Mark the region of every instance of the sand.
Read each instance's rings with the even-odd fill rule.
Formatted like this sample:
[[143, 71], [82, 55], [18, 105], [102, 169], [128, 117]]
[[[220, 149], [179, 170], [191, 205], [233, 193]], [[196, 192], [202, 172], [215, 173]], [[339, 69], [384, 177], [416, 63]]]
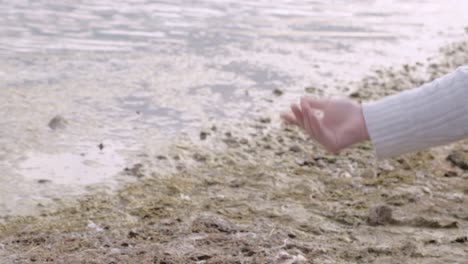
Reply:
[[[28, 217], [15, 217], [0, 226], [0, 263], [7, 263], [466, 263], [468, 259], [468, 173], [467, 168], [468, 142], [461, 142], [384, 161], [376, 161], [370, 144], [362, 144], [344, 151], [337, 156], [329, 155], [311, 142], [296, 128], [277, 125], [277, 117], [267, 117], [238, 124], [214, 124], [200, 132], [200, 139], [195, 141], [181, 139], [176, 141], [168, 153], [151, 154], [120, 173], [136, 180], [122, 187], [117, 193], [92, 193], [57, 210], [43, 209], [41, 214]], [[375, 99], [423, 84], [468, 63], [468, 41], [444, 47], [438, 54], [424, 62], [392, 68], [377, 69], [359, 82], [350, 84], [350, 97], [359, 100]], [[284, 96], [280, 91], [271, 96]]]

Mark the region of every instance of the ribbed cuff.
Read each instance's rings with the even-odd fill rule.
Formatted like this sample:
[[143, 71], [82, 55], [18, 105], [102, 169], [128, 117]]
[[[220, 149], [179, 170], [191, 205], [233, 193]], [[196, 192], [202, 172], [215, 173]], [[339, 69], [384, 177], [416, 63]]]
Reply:
[[387, 158], [402, 154], [440, 145], [468, 137], [468, 67], [461, 67], [456, 71], [420, 87], [393, 95], [374, 102], [363, 104], [363, 113], [369, 136], [379, 159]]
[[414, 107], [411, 101], [411, 94], [416, 91], [408, 91], [403, 94], [399, 94], [387, 97], [378, 101], [363, 104], [363, 113], [369, 136], [374, 147], [376, 154], [379, 159], [384, 159], [412, 151], [414, 147], [415, 142], [410, 142], [417, 132], [411, 125], [413, 122], [411, 113]]

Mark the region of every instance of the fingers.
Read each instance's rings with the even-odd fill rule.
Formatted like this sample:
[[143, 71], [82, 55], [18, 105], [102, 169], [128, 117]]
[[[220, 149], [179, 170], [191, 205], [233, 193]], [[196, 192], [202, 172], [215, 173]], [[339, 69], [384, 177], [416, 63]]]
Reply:
[[300, 107], [296, 104], [291, 104], [291, 109], [294, 115], [298, 126], [299, 126], [304, 129], [304, 119], [302, 111]]
[[328, 105], [329, 101], [328, 99], [316, 99], [310, 96], [303, 96], [301, 99], [301, 107], [302, 105], [302, 101], [305, 101], [305, 105], [306, 104], [311, 108], [322, 110], [326, 109], [327, 105]]
[[295, 117], [293, 114], [285, 112], [284, 112], [280, 114], [281, 118], [288, 124], [293, 125], [300, 126]]
[[322, 143], [323, 137], [323, 133], [321, 124], [314, 112], [314, 110], [310, 107], [309, 102], [307, 98], [301, 98], [301, 105], [303, 117], [304, 127], [315, 140], [321, 143]]

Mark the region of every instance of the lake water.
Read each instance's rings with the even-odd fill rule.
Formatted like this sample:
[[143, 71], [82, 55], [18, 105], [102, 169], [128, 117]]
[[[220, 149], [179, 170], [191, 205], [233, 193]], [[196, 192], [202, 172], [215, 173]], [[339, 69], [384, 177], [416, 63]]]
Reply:
[[[90, 185], [102, 183], [112, 185], [117, 174], [141, 153], [160, 153], [175, 134], [196, 133], [197, 129], [221, 121], [238, 120], [268, 115], [273, 116], [304, 92], [304, 86], [313, 85], [324, 96], [345, 94], [345, 83], [360, 78], [372, 68], [417, 61], [435, 53], [440, 46], [466, 37], [468, 1], [416, 1], [324, 1], [279, 1], [213, 0], [209, 1], [71, 0], [57, 1], [35, 0], [8, 0], [0, 2], [0, 215], [28, 213], [36, 205], [67, 195], [81, 194]], [[65, 129], [52, 130], [46, 124], [59, 113], [69, 122]], [[276, 87], [286, 94], [278, 99], [271, 94]], [[104, 149], [97, 148], [102, 142]]]

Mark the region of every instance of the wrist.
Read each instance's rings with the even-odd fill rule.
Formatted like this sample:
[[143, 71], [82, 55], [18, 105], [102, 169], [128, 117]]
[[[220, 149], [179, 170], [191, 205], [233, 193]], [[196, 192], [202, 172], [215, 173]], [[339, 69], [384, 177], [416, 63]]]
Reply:
[[361, 104], [359, 104], [358, 109], [359, 109], [358, 120], [358, 129], [360, 136], [359, 140], [361, 141], [365, 141], [370, 140], [370, 138], [369, 134], [365, 120], [364, 114], [363, 112], [363, 108]]

